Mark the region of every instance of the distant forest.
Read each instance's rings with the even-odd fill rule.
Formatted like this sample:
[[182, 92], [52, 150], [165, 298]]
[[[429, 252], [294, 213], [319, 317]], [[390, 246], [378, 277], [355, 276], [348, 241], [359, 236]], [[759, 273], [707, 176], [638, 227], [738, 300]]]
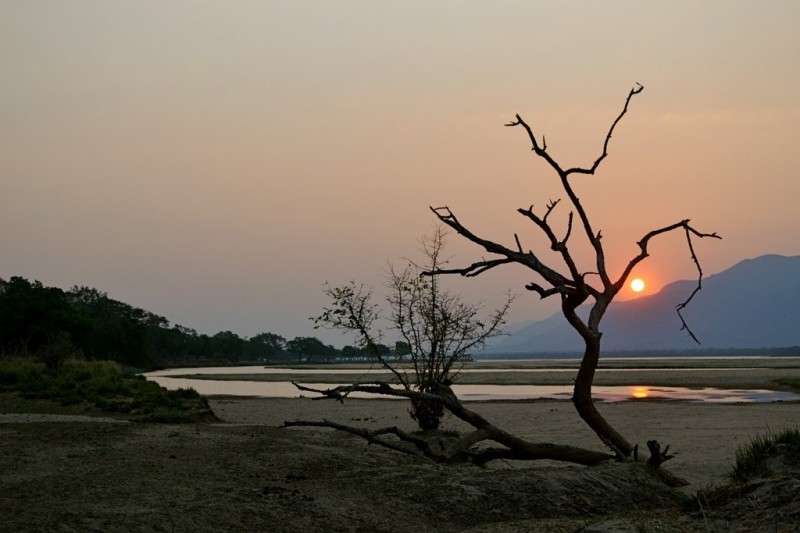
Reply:
[[[105, 293], [92, 288], [76, 286], [67, 291], [20, 277], [12, 277], [7, 281], [0, 278], [0, 357], [19, 356], [34, 356], [56, 367], [66, 358], [76, 356], [97, 360], [111, 360], [127, 366], [144, 369], [175, 366], [227, 365], [274, 362], [334, 362], [368, 360], [370, 356], [358, 347], [347, 346], [340, 350], [325, 344], [315, 337], [297, 337], [289, 341], [277, 333], [265, 332], [246, 339], [228, 330], [213, 335], [199, 334], [193, 329], [170, 323], [167, 319], [150, 312], [110, 298]], [[407, 346], [398, 342], [395, 347], [378, 346], [385, 355], [402, 355], [407, 352]]]

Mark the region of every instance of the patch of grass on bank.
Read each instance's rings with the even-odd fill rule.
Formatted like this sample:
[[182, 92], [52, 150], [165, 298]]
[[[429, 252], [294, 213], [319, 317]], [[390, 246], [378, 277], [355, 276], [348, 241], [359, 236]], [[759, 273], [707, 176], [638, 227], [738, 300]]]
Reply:
[[24, 399], [47, 400], [62, 406], [85, 406], [106, 413], [121, 414], [138, 421], [187, 422], [214, 418], [206, 400], [192, 389], [169, 391], [154, 383], [132, 373], [123, 371], [114, 362], [98, 361], [66, 360], [59, 368], [48, 368], [44, 363], [22, 358], [0, 359], [0, 392], [16, 395]]
[[773, 381], [779, 385], [787, 387], [795, 391], [800, 392], [800, 379], [796, 378], [786, 378], [782, 379], [778, 379]]
[[757, 435], [747, 444], [740, 447], [736, 453], [736, 462], [732, 474], [732, 478], [737, 481], [746, 481], [756, 477], [768, 476], [773, 473], [774, 465], [797, 467], [798, 457], [800, 457], [800, 430], [796, 428], [790, 428], [774, 434], [769, 432], [764, 435]]

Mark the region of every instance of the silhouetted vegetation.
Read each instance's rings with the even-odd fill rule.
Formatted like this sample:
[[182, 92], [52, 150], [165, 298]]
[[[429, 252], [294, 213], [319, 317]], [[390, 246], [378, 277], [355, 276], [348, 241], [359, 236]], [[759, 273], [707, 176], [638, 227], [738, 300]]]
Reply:
[[23, 358], [7, 358], [0, 361], [0, 393], [10, 393], [27, 400], [50, 400], [62, 406], [79, 406], [108, 413], [117, 413], [141, 421], [184, 422], [214, 418], [205, 399], [192, 389], [166, 390], [157, 384], [131, 372], [124, 371], [115, 363], [107, 361], [88, 362], [71, 359], [66, 361], [58, 368], [49, 368], [43, 363]]
[[[171, 323], [166, 318], [111, 298], [105, 293], [93, 288], [76, 286], [67, 291], [16, 276], [6, 280], [0, 279], [0, 358], [15, 357], [33, 357], [53, 369], [58, 368], [71, 357], [116, 362], [127, 367], [145, 369], [170, 366], [229, 365], [251, 363], [296, 362], [324, 363], [338, 361], [367, 361], [371, 356], [366, 350], [349, 346], [339, 350], [313, 337], [300, 337], [289, 340], [278, 334], [266, 332], [247, 338], [230, 331], [222, 331], [213, 335], [201, 334], [190, 328]], [[379, 349], [390, 358], [396, 351], [381, 344]]]
[[[502, 327], [513, 298], [510, 294], [503, 306], [481, 318], [481, 305], [467, 303], [458, 295], [441, 286], [438, 277], [424, 277], [423, 272], [437, 269], [447, 261], [443, 257], [446, 232], [440, 225], [431, 234], [422, 238], [420, 242], [426, 264], [420, 265], [412, 262], [402, 271], [390, 265], [386, 286], [388, 293], [385, 303], [389, 313], [390, 327], [404, 340], [396, 343], [395, 358], [389, 359], [390, 349], [377, 341], [383, 336], [376, 324], [380, 319], [380, 307], [372, 299], [372, 290], [353, 281], [337, 287], [327, 287], [324, 292], [330, 299], [330, 305], [314, 321], [317, 326], [335, 329], [355, 335], [359, 346], [369, 351], [375, 361], [391, 373], [404, 390], [435, 394], [442, 386], [449, 386], [466, 363], [471, 360], [471, 351], [483, 347], [488, 339], [502, 334]], [[445, 404], [434, 399], [412, 397], [410, 415], [423, 431], [437, 429], [445, 413]]]
[[[646, 232], [637, 243], [639, 251], [619, 272], [614, 273], [606, 258], [605, 241], [572, 183], [583, 176], [593, 176], [608, 155], [609, 144], [616, 128], [626, 113], [632, 98], [644, 90], [639, 83], [628, 92], [623, 108], [606, 133], [600, 154], [589, 167], [572, 167], [559, 164], [549, 151], [544, 136], [538, 137], [531, 126], [518, 114], [506, 126], [520, 128], [529, 139], [532, 153], [554, 172], [567, 201], [551, 200], [534, 210], [534, 204], [516, 211], [530, 222], [549, 245], [534, 251], [526, 233], [513, 233], [514, 244], [510, 246], [478, 235], [465, 226], [448, 205], [430, 206], [431, 211], [440, 223], [488, 254], [461, 268], [453, 268], [445, 261], [419, 273], [432, 279], [442, 275], [478, 276], [496, 268], [512, 264], [526, 268], [535, 278], [524, 286], [541, 299], [554, 298], [560, 302], [561, 314], [583, 342], [584, 350], [574, 384], [572, 402], [579, 416], [594, 432], [609, 452], [597, 452], [568, 445], [526, 441], [495, 426], [478, 414], [467, 409], [453, 392], [447, 379], [435, 380], [431, 390], [393, 387], [387, 383], [355, 384], [322, 390], [298, 386], [303, 390], [318, 392], [323, 397], [339, 399], [353, 392], [365, 392], [406, 398], [413, 402], [435, 402], [475, 429], [451, 446], [430, 445], [393, 428], [372, 431], [327, 421], [287, 421], [284, 425], [328, 427], [352, 433], [391, 449], [417, 455], [422, 454], [435, 461], [446, 462], [466, 460], [481, 464], [494, 459], [555, 460], [590, 465], [611, 460], [638, 456], [638, 446], [627, 439], [608, 422], [596, 407], [592, 394], [592, 388], [601, 353], [601, 322], [609, 306], [626, 284], [634, 269], [649, 256], [649, 242], [666, 234], [680, 231], [685, 236], [690, 258], [697, 271], [697, 285], [676, 308], [683, 331], [699, 343], [681, 313], [701, 288], [703, 272], [694, 247], [697, 240], [707, 238], [720, 239], [717, 234], [698, 231], [687, 218]], [[360, 291], [358, 285], [333, 288], [329, 294], [335, 304], [319, 318], [327, 325], [356, 332], [368, 340], [370, 323], [377, 319], [377, 312], [371, 305], [368, 291]], [[648, 463], [662, 480], [673, 486], [687, 483], [660, 466], [673, 456], [654, 439], [646, 443], [651, 455]], [[569, 210], [565, 217], [551, 218], [559, 204]], [[501, 444], [500, 448], [478, 448], [473, 445], [483, 441]], [[584, 304], [591, 305], [588, 318], [583, 318], [578, 311]], [[473, 324], [474, 312], [455, 324]], [[409, 322], [405, 315], [394, 325], [401, 330]], [[591, 260], [586, 264], [583, 252], [591, 249]], [[433, 343], [434, 337], [421, 330]], [[404, 443], [399, 446], [395, 437]]]
[[800, 379], [794, 378], [786, 378], [784, 379], [779, 379], [775, 380], [776, 384], [787, 387], [795, 391], [800, 391]]

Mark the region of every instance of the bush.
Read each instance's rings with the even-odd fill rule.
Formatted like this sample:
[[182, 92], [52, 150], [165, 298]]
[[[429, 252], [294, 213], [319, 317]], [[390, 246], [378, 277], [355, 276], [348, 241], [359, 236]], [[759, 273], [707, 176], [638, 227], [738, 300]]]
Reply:
[[757, 435], [747, 444], [740, 447], [736, 453], [736, 463], [732, 473], [732, 478], [737, 481], [746, 481], [756, 477], [767, 476], [772, 473], [769, 465], [770, 460], [780, 456], [789, 461], [797, 462], [800, 455], [800, 431], [796, 428], [788, 428], [776, 434], [769, 432], [765, 435]]
[[20, 359], [0, 359], [0, 392], [15, 392], [24, 398], [52, 400], [63, 405], [74, 405], [83, 403], [105, 412], [129, 414], [137, 419], [178, 421], [189, 421], [195, 418], [214, 418], [206, 402], [194, 389], [166, 390], [156, 383], [134, 374], [122, 371], [116, 363], [108, 361], [90, 362], [72, 359], [64, 361], [57, 369], [49, 368], [42, 362]]
[[37, 359], [45, 364], [48, 369], [58, 370], [66, 361], [77, 357], [82, 358], [82, 353], [73, 343], [70, 336], [64, 332], [60, 332], [55, 339], [46, 345], [37, 352]]
[[775, 383], [789, 388], [796, 391], [800, 391], [800, 379], [794, 378], [787, 378], [785, 379], [781, 379], [775, 380]]
[[37, 363], [28, 359], [16, 358], [0, 360], [0, 391], [5, 390], [12, 390], [16, 388], [26, 389], [36, 385], [42, 381], [42, 376], [46, 371], [44, 363]]

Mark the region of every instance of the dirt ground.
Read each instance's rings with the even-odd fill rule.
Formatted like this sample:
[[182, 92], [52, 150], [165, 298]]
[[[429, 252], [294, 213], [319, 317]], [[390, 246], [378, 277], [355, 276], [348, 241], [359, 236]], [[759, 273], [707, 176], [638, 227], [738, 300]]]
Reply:
[[[795, 530], [800, 516], [800, 486], [793, 477], [734, 488], [722, 495], [711, 486], [726, 483], [737, 446], [757, 433], [795, 426], [800, 418], [800, 403], [720, 405], [662, 401], [627, 402], [601, 405], [602, 414], [635, 443], [655, 438], [679, 454], [669, 464], [672, 471], [693, 483], [680, 494], [657, 483], [641, 464], [618, 463], [589, 468], [539, 463], [495, 463], [484, 469], [469, 465], [440, 466], [370, 445], [356, 437], [326, 430], [277, 427], [286, 419], [326, 419], [373, 428], [394, 425], [414, 429], [402, 400], [353, 400], [343, 404], [305, 399], [214, 398], [210, 402], [221, 424], [138, 424], [112, 419], [11, 413], [9, 408], [0, 411], [0, 531], [484, 531], [720, 531]], [[567, 402], [492, 402], [469, 405], [498, 424], [531, 440], [574, 444], [603, 449]], [[679, 507], [688, 500], [701, 502], [689, 511]], [[446, 428], [458, 430], [460, 422], [448, 418]]]

